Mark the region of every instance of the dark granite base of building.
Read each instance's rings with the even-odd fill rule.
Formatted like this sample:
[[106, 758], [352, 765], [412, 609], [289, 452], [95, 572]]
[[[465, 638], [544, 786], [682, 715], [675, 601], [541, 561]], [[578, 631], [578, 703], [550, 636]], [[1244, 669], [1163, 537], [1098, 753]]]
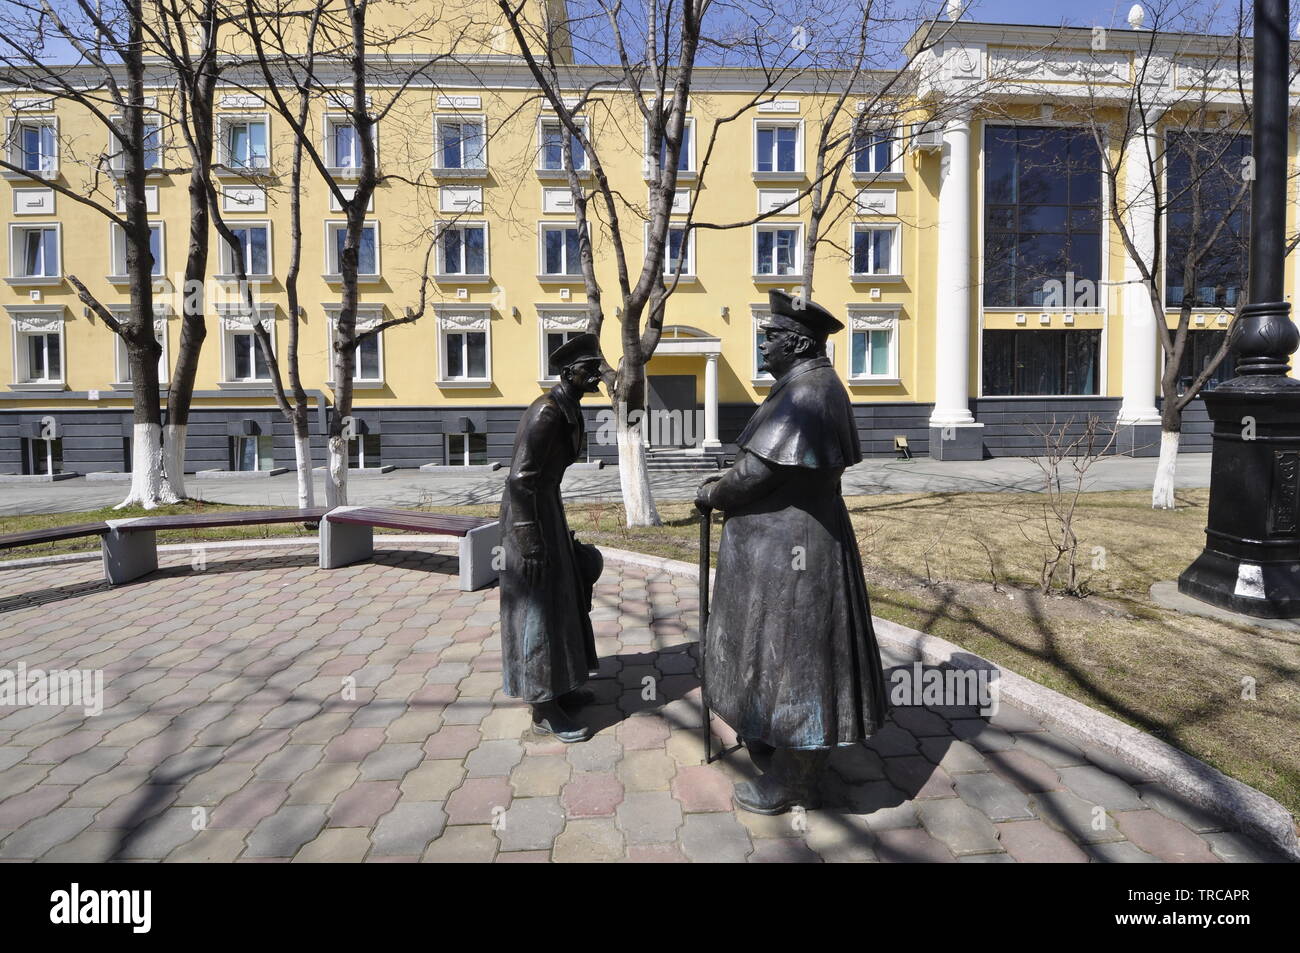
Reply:
[[[413, 469], [429, 463], [508, 462], [522, 406], [487, 407], [393, 407], [357, 409], [353, 415], [353, 430], [364, 437], [368, 463]], [[48, 418], [54, 419], [61, 442], [62, 469], [79, 473], [129, 471], [132, 424], [129, 410], [74, 409], [70, 410], [0, 410], [0, 473], [25, 473], [25, 442], [39, 435]], [[1043, 448], [1042, 429], [1067, 423], [1067, 433], [1081, 433], [1091, 413], [1112, 426], [1121, 403], [1119, 398], [1064, 397], [1060, 398], [978, 398], [971, 401], [972, 415], [982, 426], [983, 457], [1032, 456]], [[186, 470], [236, 469], [236, 438], [263, 438], [264, 458], [277, 467], [294, 467], [294, 447], [291, 427], [276, 408], [201, 407], [192, 411], [187, 440]], [[930, 403], [855, 403], [854, 410], [863, 451], [868, 458], [894, 456], [896, 436], [905, 436], [914, 456], [930, 455]], [[607, 406], [585, 406], [589, 460], [612, 464], [618, 460]], [[1199, 399], [1185, 409], [1180, 451], [1209, 452], [1211, 423]], [[719, 437], [723, 444], [733, 446], [756, 405], [724, 404], [719, 407]], [[325, 436], [320, 414], [313, 410], [311, 444], [316, 464], [325, 461]], [[1117, 441], [1115, 452], [1134, 452], [1132, 435]], [[1152, 451], [1139, 439], [1138, 456]]]

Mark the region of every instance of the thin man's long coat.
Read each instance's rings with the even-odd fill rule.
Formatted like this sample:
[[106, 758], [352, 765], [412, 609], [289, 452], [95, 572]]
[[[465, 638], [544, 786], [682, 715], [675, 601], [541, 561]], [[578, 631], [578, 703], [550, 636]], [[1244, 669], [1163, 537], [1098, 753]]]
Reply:
[[886, 715], [886, 688], [858, 546], [839, 487], [842, 470], [862, 459], [849, 398], [826, 358], [816, 358], [799, 365], [774, 385], [737, 442], [741, 449], [736, 462], [712, 490], [711, 502], [725, 513], [706, 643], [708, 687], [712, 709], [742, 736], [781, 748], [818, 749], [859, 742], [878, 730]]
[[[589, 615], [589, 589], [583, 581], [561, 501], [560, 484], [567, 467], [577, 459], [584, 428], [581, 408], [557, 386], [533, 402], [524, 414], [517, 429], [511, 466], [502, 497], [500, 521], [503, 531], [504, 567], [500, 574], [500, 602], [504, 692], [530, 703], [544, 702], [581, 686], [598, 666], [594, 637]], [[519, 528], [535, 523], [546, 551], [547, 565], [539, 585], [531, 586], [522, 573]]]

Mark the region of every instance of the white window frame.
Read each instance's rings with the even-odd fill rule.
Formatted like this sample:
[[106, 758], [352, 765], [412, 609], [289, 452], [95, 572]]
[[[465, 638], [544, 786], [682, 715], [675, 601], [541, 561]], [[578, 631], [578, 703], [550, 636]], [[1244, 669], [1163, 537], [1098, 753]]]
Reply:
[[[268, 472], [261, 467], [262, 455], [260, 451], [260, 441], [264, 439], [271, 441], [272, 457], [271, 471], [275, 470], [274, 459], [274, 451], [273, 434], [257, 434], [233, 435], [228, 436], [228, 450], [231, 454], [232, 462], [237, 466], [230, 472]], [[240, 455], [237, 449], [239, 441], [254, 440], [256, 449], [255, 456], [256, 465], [252, 471], [239, 470], [237, 465]]]
[[[336, 386], [334, 379], [333, 352], [338, 315], [342, 308], [342, 303], [331, 303], [323, 305], [326, 315], [326, 384], [332, 388]], [[380, 331], [375, 337], [378, 361], [378, 377], [361, 377], [357, 375], [361, 364], [354, 354], [353, 388], [364, 389], [382, 388], [385, 383], [385, 367], [384, 332]], [[357, 331], [368, 330], [383, 321], [384, 308], [383, 304], [357, 304]]]
[[[323, 118], [324, 137], [322, 154], [326, 161], [326, 166], [335, 178], [356, 177], [360, 175], [362, 158], [358, 137], [354, 136], [356, 143], [356, 166], [347, 166], [341, 165], [335, 152], [334, 132], [337, 127], [343, 125], [355, 127], [352, 116], [345, 113], [326, 113]], [[371, 134], [376, 156], [376, 166], [379, 162], [378, 149], [378, 122], [371, 124]]]
[[[686, 268], [677, 279], [679, 284], [692, 282], [697, 279], [696, 240], [698, 229], [691, 228], [686, 237]], [[673, 272], [668, 269], [670, 246], [666, 233], [665, 257], [663, 263], [662, 276], [665, 284], [671, 282], [675, 276]], [[669, 220], [668, 232], [684, 230], [684, 224]], [[643, 240], [647, 248], [649, 237], [649, 222], [644, 227]]]
[[889, 134], [890, 161], [887, 169], [859, 171], [857, 165], [856, 139], [850, 138], [850, 147], [852, 157], [850, 164], [851, 177], [856, 181], [887, 181], [903, 177], [902, 163], [903, 149], [901, 127], [884, 125], [868, 125], [863, 132], [884, 132]]
[[[490, 388], [493, 379], [492, 350], [491, 306], [486, 304], [456, 306], [452, 305], [440, 305], [435, 308], [438, 330], [438, 341], [437, 386], [445, 388]], [[466, 332], [481, 333], [485, 334], [485, 377], [449, 377], [447, 369], [447, 335]]]
[[[254, 175], [266, 172], [270, 169], [273, 158], [270, 112], [249, 112], [247, 113], [222, 113], [217, 115], [218, 154], [222, 167], [218, 174], [236, 176]], [[266, 160], [264, 165], [238, 165], [232, 161], [230, 135], [231, 127], [241, 124], [259, 122], [264, 125], [266, 142]]]
[[[335, 234], [346, 229], [347, 225], [346, 220], [328, 220], [324, 222], [325, 236], [326, 272], [323, 277], [328, 281], [336, 283], [342, 280], [340, 272]], [[374, 273], [358, 272], [358, 282], [371, 283], [378, 281], [382, 276], [380, 223], [378, 219], [369, 219], [364, 224], [364, 228], [373, 228], [375, 236], [374, 244], [375, 250], [375, 269]]]
[[[805, 134], [804, 121], [800, 119], [762, 118], [754, 120], [752, 139], [752, 174], [755, 178], [777, 180], [790, 180], [801, 179], [805, 173]], [[759, 140], [760, 129], [791, 126], [796, 129], [795, 162], [796, 168], [792, 170], [782, 170], [760, 171], [759, 166], [760, 153]]]
[[[221, 378], [218, 385], [224, 388], [263, 388], [271, 383], [271, 377], [261, 378], [238, 379], [233, 377], [235, 365], [234, 336], [240, 334], [251, 333], [251, 319], [241, 316], [245, 306], [241, 304], [219, 304], [215, 306], [220, 316], [221, 340]], [[269, 303], [256, 305], [257, 320], [267, 327], [273, 350], [278, 355], [278, 344], [276, 335], [275, 306]]]
[[[130, 284], [130, 277], [127, 273], [126, 260], [126, 241], [125, 232], [116, 222], [109, 222], [110, 240], [110, 252], [109, 261], [112, 272], [106, 277], [109, 282], [116, 285]], [[163, 279], [166, 274], [166, 223], [162, 220], [148, 222], [151, 229], [157, 228], [159, 232], [159, 253], [154, 265], [155, 271], [152, 275], [155, 282]]]
[[[871, 307], [860, 305], [849, 305], [847, 363], [844, 375], [850, 384], [879, 384], [890, 385], [900, 383], [899, 369], [900, 363], [900, 308]], [[885, 330], [890, 331], [889, 350], [889, 367], [887, 373], [880, 375], [867, 374], [855, 375], [852, 368], [853, 352], [853, 334]]]
[[[110, 171], [116, 176], [125, 176], [125, 157], [120, 137], [114, 131], [110, 131], [109, 138]], [[146, 130], [152, 127], [157, 131], [158, 141], [157, 149], [158, 153], [158, 164], [149, 167], [146, 173], [149, 177], [161, 174], [161, 168], [164, 164], [163, 160], [165, 152], [163, 140], [163, 124], [158, 116], [145, 118], [144, 123]], [[122, 115], [113, 115], [110, 120], [115, 124], [124, 124], [126, 120]]]
[[[7, 305], [6, 309], [10, 316], [11, 332], [12, 378], [11, 390], [64, 390], [66, 385], [67, 365], [67, 352], [65, 326], [68, 313], [63, 305]], [[54, 335], [58, 335], [60, 355], [60, 374], [57, 379], [44, 377], [34, 380], [27, 362], [29, 351], [25, 339], [37, 335]]]
[[[539, 117], [537, 125], [537, 152], [535, 164], [535, 171], [539, 177], [564, 178], [568, 171], [562, 167], [556, 168], [547, 168], [543, 166], [545, 128], [550, 125], [558, 126], [562, 134], [569, 131], [559, 117], [553, 113]], [[591, 172], [591, 159], [588, 148], [583, 146], [583, 165], [574, 170], [581, 176]], [[590, 139], [590, 126], [585, 117], [575, 117], [574, 123], [582, 128], [588, 139]]]
[[[62, 283], [63, 277], [62, 222], [43, 221], [11, 223], [9, 232], [10, 246], [10, 262], [8, 282], [13, 285], [52, 285]], [[20, 267], [25, 259], [25, 233], [33, 231], [51, 229], [55, 231], [56, 266], [54, 275], [20, 275]]]
[[[760, 224], [753, 226], [752, 253], [753, 277], [756, 282], [772, 282], [783, 283], [801, 280], [804, 269], [804, 230], [803, 222], [781, 222], [773, 224]], [[795, 270], [788, 274], [762, 273], [759, 269], [759, 236], [761, 232], [773, 232], [775, 231], [794, 231], [796, 235], [794, 248], [796, 256]]]
[[[698, 173], [697, 165], [696, 138], [693, 117], [684, 117], [683, 131], [687, 138], [686, 147], [687, 167], [676, 172], [678, 182], [695, 180]], [[658, 156], [651, 156], [650, 141], [650, 124], [643, 121], [643, 175], [649, 181], [658, 177]]]
[[[850, 245], [849, 268], [851, 280], [856, 283], [876, 282], [877, 283], [902, 281], [901, 223], [882, 224], [862, 222], [853, 222], [850, 227]], [[883, 273], [859, 272], [855, 271], [856, 245], [858, 232], [888, 231], [892, 233], [890, 255], [891, 259], [887, 271]]]
[[[486, 434], [481, 434], [469, 433], [465, 434], [455, 433], [448, 433], [444, 435], [444, 458], [447, 462], [447, 466], [467, 467], [472, 465], [468, 463], [468, 454], [469, 450], [468, 437], [480, 435], [484, 437], [486, 442]], [[457, 437], [461, 437], [465, 438], [465, 446], [464, 453], [461, 458], [463, 462], [451, 463], [452, 455], [450, 447], [451, 440]]]
[[758, 350], [759, 336], [762, 332], [761, 325], [770, 318], [771, 313], [768, 304], [754, 304], [750, 305], [751, 321], [750, 348], [751, 352], [751, 383], [756, 386], [769, 386], [775, 382], [775, 377], [769, 371], [759, 371], [759, 354]]
[[559, 375], [550, 372], [546, 339], [547, 333], [562, 332], [573, 335], [587, 332], [589, 316], [585, 307], [581, 305], [573, 306], [539, 305], [535, 307], [538, 314], [538, 324], [539, 384], [548, 387], [559, 380]]
[[580, 263], [578, 272], [574, 273], [563, 272], [559, 273], [549, 273], [545, 272], [546, 258], [545, 237], [547, 232], [551, 231], [572, 229], [576, 231], [581, 227], [575, 220], [555, 221], [538, 221], [538, 260], [537, 277], [540, 282], [560, 282], [571, 283], [584, 281]]
[[[447, 177], [470, 178], [483, 178], [487, 176], [490, 166], [488, 151], [488, 124], [486, 114], [469, 114], [441, 113], [434, 116], [433, 140], [435, 153], [433, 167], [436, 174]], [[482, 166], [464, 166], [464, 148], [461, 151], [462, 166], [450, 167], [443, 165], [444, 154], [442, 139], [442, 129], [444, 125], [466, 123], [479, 123], [482, 130]]]
[[[154, 328], [156, 337], [162, 348], [159, 360], [158, 376], [160, 384], [166, 386], [169, 382], [169, 352], [167, 326], [168, 312], [165, 305], [156, 305], [155, 309]], [[132, 385], [129, 374], [129, 362], [125, 343], [120, 335], [114, 334], [115, 344], [115, 370], [113, 384], [114, 389], [130, 389]], [[129, 305], [116, 305], [109, 308], [114, 317], [123, 322], [130, 319], [131, 310]]]
[[[227, 226], [232, 230], [262, 227], [266, 230], [267, 240], [267, 268], [265, 272], [248, 272], [247, 279], [270, 279], [274, 274], [273, 251], [273, 228], [271, 220], [253, 219], [232, 219], [227, 221]], [[213, 276], [219, 280], [235, 280], [237, 276], [230, 247], [224, 236], [218, 235], [220, 274]], [[245, 258], [247, 259], [247, 249], [245, 249]]]
[[[47, 115], [13, 115], [6, 120], [6, 157], [11, 164], [21, 167], [23, 155], [19, 130], [21, 126], [44, 126], [52, 129], [53, 154], [40, 170], [33, 170], [33, 174], [46, 179], [56, 178], [59, 173], [60, 160], [59, 135], [59, 122], [57, 116]], [[5, 170], [3, 175], [7, 178], [32, 181], [28, 176], [20, 172]]]
[[[481, 219], [453, 219], [437, 223], [437, 246], [435, 251], [436, 261], [435, 273], [438, 278], [467, 283], [489, 281], [491, 273], [490, 248], [490, 227], [488, 221]], [[483, 272], [450, 272], [444, 271], [445, 258], [443, 241], [448, 231], [479, 227], [483, 232]]]

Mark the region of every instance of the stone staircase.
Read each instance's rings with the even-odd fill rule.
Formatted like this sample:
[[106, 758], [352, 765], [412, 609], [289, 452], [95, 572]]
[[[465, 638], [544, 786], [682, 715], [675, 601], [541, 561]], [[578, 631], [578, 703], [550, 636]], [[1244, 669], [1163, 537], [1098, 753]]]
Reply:
[[721, 450], [710, 450], [702, 453], [675, 448], [649, 449], [647, 457], [647, 469], [652, 472], [675, 471], [716, 471], [722, 468], [724, 455]]

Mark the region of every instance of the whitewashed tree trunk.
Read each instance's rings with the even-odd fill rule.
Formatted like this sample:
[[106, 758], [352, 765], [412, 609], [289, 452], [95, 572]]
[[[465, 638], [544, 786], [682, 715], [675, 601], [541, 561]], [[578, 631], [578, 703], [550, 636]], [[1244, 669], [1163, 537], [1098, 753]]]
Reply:
[[326, 487], [326, 505], [331, 507], [347, 505], [347, 477], [348, 463], [347, 440], [341, 436], [330, 436], [328, 440], [328, 459]]
[[162, 428], [160, 424], [136, 423], [133, 429], [132, 452], [132, 482], [129, 495], [114, 508], [119, 509], [134, 505], [149, 509], [162, 505], [181, 502], [164, 473], [162, 437]]
[[164, 475], [178, 498], [183, 499], [187, 497], [184, 472], [185, 449], [187, 437], [187, 425], [169, 425], [164, 428], [163, 452], [164, 450], [163, 467]]
[[1175, 478], [1177, 455], [1181, 433], [1162, 430], [1159, 459], [1153, 487], [1152, 502], [1153, 508], [1173, 509], [1175, 505]]
[[295, 436], [294, 442], [298, 492], [298, 507], [302, 509], [314, 507], [313, 461], [309, 435]]
[[636, 426], [630, 426], [625, 417], [620, 416], [616, 436], [618, 450], [620, 483], [626, 514], [626, 523], [629, 527], [661, 525], [661, 520], [654, 503], [650, 485], [646, 447], [642, 437], [643, 421]]

